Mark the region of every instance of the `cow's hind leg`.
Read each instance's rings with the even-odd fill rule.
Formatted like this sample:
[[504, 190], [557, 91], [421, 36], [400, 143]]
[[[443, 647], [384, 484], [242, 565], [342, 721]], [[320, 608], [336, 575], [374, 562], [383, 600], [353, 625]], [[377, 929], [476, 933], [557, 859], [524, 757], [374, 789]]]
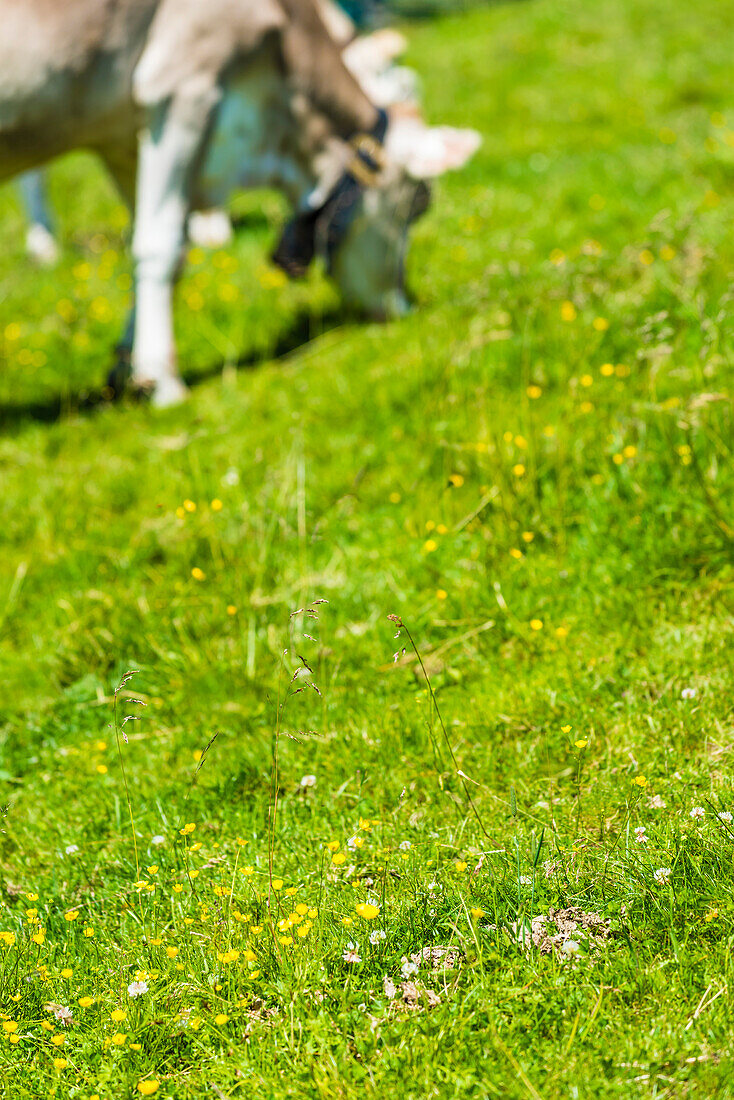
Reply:
[[150, 393], [153, 403], [160, 406], [175, 404], [185, 398], [187, 390], [177, 371], [173, 323], [173, 287], [183, 250], [192, 179], [206, 134], [211, 109], [209, 104], [174, 102], [155, 111], [150, 127], [140, 139], [133, 252], [135, 264], [136, 305], [132, 362], [132, 381], [135, 386]]
[[115, 362], [107, 377], [106, 385], [113, 399], [120, 399], [130, 383], [132, 375], [132, 354], [136, 314], [135, 301], [129, 311], [121, 338], [114, 350]]

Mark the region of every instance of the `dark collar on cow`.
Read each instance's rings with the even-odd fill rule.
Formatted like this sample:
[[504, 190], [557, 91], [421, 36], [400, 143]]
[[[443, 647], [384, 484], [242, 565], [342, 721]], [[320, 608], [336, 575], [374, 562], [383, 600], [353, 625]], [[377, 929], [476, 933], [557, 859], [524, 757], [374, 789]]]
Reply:
[[352, 155], [349, 165], [319, 208], [299, 212], [287, 224], [271, 259], [290, 276], [296, 278], [304, 275], [318, 250], [323, 252], [329, 267], [335, 252], [345, 235], [356, 213], [358, 202], [363, 190], [376, 184], [384, 163], [383, 145], [388, 121], [385, 111], [379, 109], [377, 123], [369, 133], [359, 133], [350, 139]]

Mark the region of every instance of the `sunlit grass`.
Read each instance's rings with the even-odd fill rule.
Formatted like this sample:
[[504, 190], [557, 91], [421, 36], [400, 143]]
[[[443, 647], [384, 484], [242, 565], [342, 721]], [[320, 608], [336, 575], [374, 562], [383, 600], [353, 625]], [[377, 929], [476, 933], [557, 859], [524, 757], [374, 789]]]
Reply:
[[[431, 119], [479, 127], [485, 144], [467, 169], [436, 184], [433, 208], [416, 228], [409, 273], [418, 309], [401, 323], [363, 326], [339, 316], [334, 292], [320, 276], [285, 286], [266, 261], [284, 209], [271, 194], [238, 197], [243, 224], [230, 249], [194, 254], [180, 288], [177, 320], [184, 371], [195, 384], [189, 405], [161, 414], [140, 405], [86, 407], [104, 379], [130, 291], [123, 213], [98, 170], [78, 156], [51, 170], [65, 258], [54, 272], [36, 272], [22, 256], [22, 220], [10, 190], [0, 195], [0, 474], [2, 489], [0, 831], [0, 1082], [14, 1097], [386, 1096], [732, 1096], [731, 966], [733, 851], [731, 772], [732, 452], [730, 284], [734, 112], [729, 81], [734, 27], [725, 6], [706, 0], [690, 12], [657, 1], [546, 2], [503, 5], [408, 28]], [[278, 743], [278, 811], [273, 822], [273, 743]], [[117, 743], [113, 693], [129, 669], [141, 670], [118, 693]], [[292, 613], [322, 597], [317, 619]], [[579, 909], [576, 932], [565, 928], [567, 908]], [[417, 653], [389, 614], [408, 625]]]

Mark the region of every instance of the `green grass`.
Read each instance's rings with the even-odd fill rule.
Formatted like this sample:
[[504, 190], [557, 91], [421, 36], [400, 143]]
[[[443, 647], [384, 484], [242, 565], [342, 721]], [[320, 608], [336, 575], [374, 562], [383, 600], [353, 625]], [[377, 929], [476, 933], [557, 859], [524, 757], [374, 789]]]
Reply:
[[[129, 276], [122, 216], [109, 184], [86, 157], [67, 158], [50, 173], [66, 256], [54, 272], [38, 272], [22, 256], [22, 219], [12, 190], [0, 193], [0, 478], [2, 483], [0, 839], [0, 965], [0, 1092], [3, 1096], [120, 1099], [155, 1077], [160, 1097], [631, 1097], [733, 1096], [734, 827], [715, 815], [732, 810], [733, 471], [731, 273], [734, 268], [734, 108], [730, 84], [734, 21], [729, 5], [702, 0], [691, 9], [657, 0], [532, 0], [409, 27], [410, 61], [422, 72], [430, 119], [480, 128], [485, 144], [469, 167], [437, 184], [433, 208], [415, 229], [409, 274], [419, 308], [406, 320], [380, 327], [346, 322], [325, 279], [281, 286], [265, 260], [284, 210], [274, 195], [238, 196], [243, 227], [226, 253], [195, 257], [181, 287], [177, 329], [192, 400], [166, 413], [135, 404], [87, 407], [84, 394], [99, 389], [123, 319]], [[569, 956], [522, 948], [530, 918], [567, 905], [602, 914], [615, 935]], [[415, 980], [441, 1001], [396, 1008], [382, 982], [400, 983], [402, 960], [432, 944], [458, 948], [454, 968]], [[421, 651], [463, 781], [451, 760], [421, 670], [388, 614], [401, 616]], [[112, 693], [128, 668], [141, 670], [122, 690], [119, 715], [135, 714], [117, 753]], [[277, 742], [280, 789], [270, 890], [268, 810]], [[300, 653], [320, 690], [284, 697]], [[286, 935], [270, 930], [299, 904], [308, 911]], [[44, 1005], [70, 1006], [74, 1023], [63, 1029]], [[131, 1000], [126, 986], [145, 970], [149, 992]], [[318, 621], [290, 614], [321, 597]], [[122, 764], [128, 781], [140, 871], [131, 834]], [[369, 921], [354, 908], [371, 899], [380, 911]], [[361, 963], [344, 961], [348, 942], [357, 942]]]

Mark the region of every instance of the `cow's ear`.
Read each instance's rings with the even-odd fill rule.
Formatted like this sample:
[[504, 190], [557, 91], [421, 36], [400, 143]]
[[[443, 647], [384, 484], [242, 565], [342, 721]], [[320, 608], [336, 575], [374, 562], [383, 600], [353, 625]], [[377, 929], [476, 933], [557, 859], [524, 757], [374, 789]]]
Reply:
[[145, 47], [134, 74], [134, 93], [136, 101], [143, 106], [154, 107], [169, 99], [193, 100], [216, 96], [221, 77], [236, 58], [246, 56], [256, 50], [269, 33], [281, 34], [287, 20], [279, 0], [259, 0], [251, 5], [231, 0], [162, 0], [151, 25]]
[[398, 118], [392, 121], [387, 133], [386, 146], [390, 159], [402, 165], [415, 179], [431, 179], [449, 170], [461, 168], [476, 151], [481, 143], [481, 136], [476, 130], [447, 127], [429, 127], [416, 120]]

